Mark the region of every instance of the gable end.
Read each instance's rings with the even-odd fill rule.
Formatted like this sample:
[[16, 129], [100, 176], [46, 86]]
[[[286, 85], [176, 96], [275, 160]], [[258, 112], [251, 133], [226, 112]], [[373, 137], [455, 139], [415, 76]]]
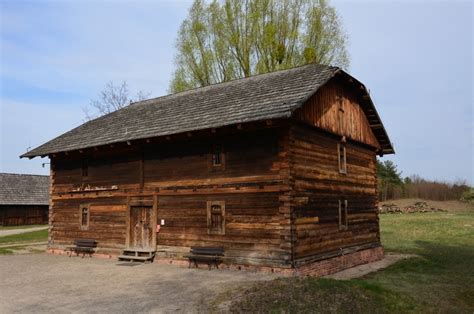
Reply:
[[307, 99], [302, 106], [295, 110], [292, 116], [295, 119], [324, 130], [373, 147], [377, 149], [377, 153], [381, 155], [394, 153], [392, 145], [367, 91], [364, 85], [360, 83], [345, 72], [340, 71], [338, 75], [331, 79]]

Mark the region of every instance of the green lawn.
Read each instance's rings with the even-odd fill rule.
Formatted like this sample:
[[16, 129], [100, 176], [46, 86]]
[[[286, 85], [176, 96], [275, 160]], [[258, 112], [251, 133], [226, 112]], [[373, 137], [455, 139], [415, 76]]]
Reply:
[[44, 230], [40, 230], [31, 232], [0, 237], [0, 246], [13, 243], [15, 244], [19, 243], [19, 244], [23, 243], [34, 242], [43, 242], [47, 241], [48, 237], [48, 231], [49, 230], [45, 229]]
[[[454, 213], [388, 214], [380, 216], [382, 242], [387, 252], [416, 253], [419, 257], [401, 261], [384, 270], [359, 279], [343, 281], [309, 278], [285, 278], [259, 283], [241, 293], [241, 297], [231, 302], [230, 308], [231, 312], [297, 312], [370, 313], [426, 312], [474, 313], [474, 212]], [[233, 293], [227, 293], [223, 298], [230, 298]]]

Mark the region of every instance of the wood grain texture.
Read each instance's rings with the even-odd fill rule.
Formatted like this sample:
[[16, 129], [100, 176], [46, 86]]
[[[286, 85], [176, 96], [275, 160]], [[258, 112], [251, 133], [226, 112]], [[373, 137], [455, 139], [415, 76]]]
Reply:
[[[167, 247], [167, 255], [175, 255], [192, 246], [223, 246], [226, 250], [226, 262], [238, 261], [242, 263], [262, 265], [287, 265], [290, 261], [289, 247], [282, 245], [282, 233], [289, 225], [289, 213], [280, 213], [280, 191], [284, 189], [284, 180], [288, 165], [280, 156], [279, 131], [265, 129], [248, 132], [236, 131], [239, 136], [215, 136], [215, 138], [199, 139], [188, 138], [180, 141], [131, 147], [110, 148], [116, 152], [96, 151], [87, 157], [89, 161], [88, 177], [82, 177], [82, 160], [76, 156], [59, 156], [53, 160], [56, 180], [53, 189], [54, 211], [52, 236], [54, 245], [58, 246], [70, 244], [76, 238], [97, 238], [99, 250], [116, 249], [136, 244], [136, 215], [132, 209], [136, 206], [154, 206], [153, 228], [163, 220], [159, 233], [154, 233], [153, 243], [159, 248]], [[224, 234], [210, 234], [208, 226], [208, 203], [221, 202], [225, 207]], [[225, 155], [225, 167], [217, 171], [209, 168], [210, 153], [214, 142], [221, 144]], [[77, 210], [80, 204], [90, 204], [90, 224], [87, 230], [80, 230], [80, 220]], [[71, 193], [77, 186], [104, 187], [102, 190], [83, 190]], [[106, 189], [115, 185], [118, 189]]]
[[[294, 194], [292, 205], [292, 212], [295, 218], [295, 232], [294, 257], [295, 263], [302, 259], [309, 261], [314, 257], [326, 252], [363, 244], [379, 242], [379, 230], [376, 206], [377, 207], [375, 151], [353, 142], [346, 143], [347, 165], [347, 174], [339, 173], [338, 152], [338, 139], [314, 128], [300, 124], [296, 124], [291, 128], [290, 135], [291, 146], [290, 151], [292, 187]], [[348, 200], [348, 230], [339, 230], [339, 200]]]
[[357, 98], [354, 93], [340, 85], [336, 80], [331, 80], [319, 90], [299, 109], [294, 114], [295, 119], [299, 120], [327, 131], [347, 137], [347, 138], [367, 144], [377, 148], [380, 146], [372, 130], [364, 112], [360, 106]]
[[37, 224], [46, 224], [48, 221], [48, 205], [0, 205], [0, 226], [30, 225]]

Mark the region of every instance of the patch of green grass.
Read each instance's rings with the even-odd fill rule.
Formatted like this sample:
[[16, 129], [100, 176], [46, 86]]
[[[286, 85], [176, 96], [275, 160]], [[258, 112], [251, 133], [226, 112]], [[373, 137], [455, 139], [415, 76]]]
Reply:
[[381, 221], [382, 241], [387, 251], [413, 253], [422, 257], [401, 262], [381, 272], [369, 276], [366, 281], [388, 287], [393, 291], [415, 296], [424, 307], [433, 311], [445, 311], [470, 312], [474, 311], [474, 238], [474, 213], [453, 214], [449, 213], [427, 213], [423, 214], [399, 215], [382, 217]]
[[0, 255], [16, 254], [18, 251], [22, 251], [24, 253], [25, 251], [29, 253], [42, 253], [46, 250], [42, 249], [40, 249], [33, 247], [32, 247], [25, 245], [20, 245], [16, 246], [12, 246], [4, 247], [0, 247]]
[[47, 241], [48, 237], [48, 231], [46, 228], [45, 230], [41, 230], [30, 232], [19, 234], [11, 235], [0, 237], [0, 245], [13, 243], [34, 242], [42, 242]]
[[474, 212], [462, 213], [430, 213], [387, 215], [380, 216], [382, 242], [386, 251], [415, 254], [419, 257], [401, 261], [386, 269], [359, 279], [344, 281], [310, 278], [284, 278], [266, 282], [260, 282], [240, 293], [240, 297], [230, 303], [230, 312], [286, 312], [290, 313], [303, 312], [357, 313], [438, 312], [474, 313]]
[[269, 313], [307, 313], [311, 312], [338, 313], [372, 313], [405, 312], [417, 309], [414, 300], [406, 296], [386, 289], [381, 286], [367, 283], [354, 281], [346, 282], [327, 279], [301, 278], [280, 278], [267, 283], [260, 283], [245, 291], [239, 300], [233, 302], [230, 309], [231, 312]]
[[27, 229], [41, 227], [47, 227], [47, 225], [20, 225], [18, 226], [0, 226], [0, 230], [6, 230], [23, 229]]
[[14, 252], [13, 248], [0, 248], [0, 255], [2, 255], [13, 254]]

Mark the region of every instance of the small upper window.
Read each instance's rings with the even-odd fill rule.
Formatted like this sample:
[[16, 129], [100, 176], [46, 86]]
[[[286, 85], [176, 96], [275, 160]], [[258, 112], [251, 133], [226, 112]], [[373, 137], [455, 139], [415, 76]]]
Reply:
[[346, 200], [339, 200], [339, 230], [347, 230], [348, 228], [348, 217], [347, 219], [348, 213], [348, 201]]
[[90, 214], [89, 210], [89, 206], [85, 205], [86, 206], [81, 206], [80, 219], [80, 224], [81, 230], [85, 230], [88, 229], [89, 223]]
[[346, 148], [344, 143], [339, 143], [338, 146], [338, 157], [339, 169], [339, 173], [341, 173], [346, 174], [347, 172], [346, 152]]
[[225, 205], [223, 201], [210, 201], [207, 205], [208, 234], [225, 234]]
[[82, 162], [82, 177], [88, 177], [88, 171], [89, 166], [88, 159], [83, 159]]
[[225, 168], [225, 156], [223, 146], [224, 145], [218, 144], [212, 146], [209, 162], [210, 170], [224, 170]]
[[222, 146], [220, 145], [216, 145], [213, 147], [212, 156], [212, 165], [215, 166], [221, 166], [223, 161], [222, 150]]

